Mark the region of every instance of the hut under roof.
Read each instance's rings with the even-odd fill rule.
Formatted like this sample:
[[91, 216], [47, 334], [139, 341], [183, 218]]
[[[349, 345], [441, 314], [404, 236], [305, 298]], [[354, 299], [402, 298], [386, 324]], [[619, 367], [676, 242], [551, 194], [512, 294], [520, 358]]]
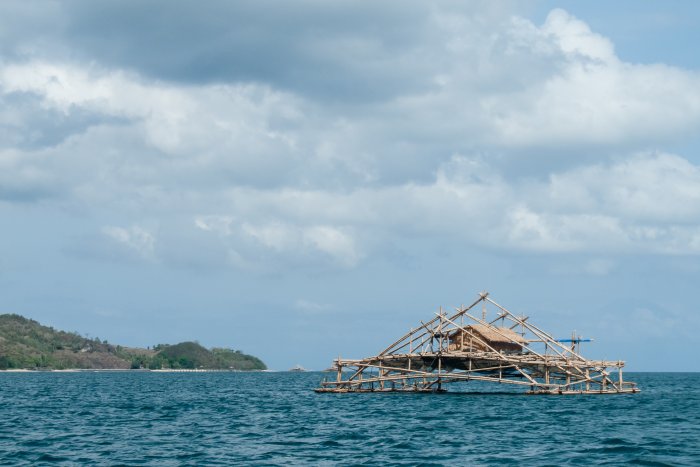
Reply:
[[522, 352], [523, 345], [527, 345], [527, 340], [519, 334], [508, 328], [489, 325], [477, 324], [473, 324], [456, 330], [448, 336], [450, 342], [449, 346], [449, 350], [458, 351], [489, 351], [492, 349], [502, 352], [517, 353]]

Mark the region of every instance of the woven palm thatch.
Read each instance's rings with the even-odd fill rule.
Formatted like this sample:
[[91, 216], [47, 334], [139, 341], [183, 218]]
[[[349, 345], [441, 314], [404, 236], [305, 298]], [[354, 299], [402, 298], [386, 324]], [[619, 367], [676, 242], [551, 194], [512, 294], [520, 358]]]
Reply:
[[522, 345], [527, 345], [527, 340], [519, 334], [508, 328], [479, 324], [475, 324], [464, 327], [464, 330], [458, 329], [452, 333], [449, 337], [451, 343], [450, 350], [457, 350], [465, 347], [470, 348], [486, 350], [491, 347], [497, 350], [501, 350], [518, 351], [522, 349]]

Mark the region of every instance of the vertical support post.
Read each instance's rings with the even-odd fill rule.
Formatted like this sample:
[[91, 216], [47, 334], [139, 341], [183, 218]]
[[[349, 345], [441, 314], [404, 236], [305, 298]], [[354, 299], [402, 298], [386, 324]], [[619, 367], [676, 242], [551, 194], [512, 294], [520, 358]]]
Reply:
[[439, 353], [441, 353], [443, 349], [443, 335], [442, 331], [443, 327], [443, 313], [442, 306], [440, 306], [440, 312], [439, 317], [440, 315], [439, 328], [439, 350], [438, 348]]
[[622, 390], [622, 362], [618, 362], [618, 366], [617, 368], [618, 374], [617, 372], [618, 378], [618, 382], [620, 385], [620, 390]]
[[[460, 351], [464, 351], [464, 323], [464, 314], [461, 314], [460, 317], [460, 337], [461, 335]], [[463, 305], [461, 305], [460, 309], [463, 310]]]
[[410, 332], [411, 334], [409, 345], [409, 353], [407, 366], [408, 370], [411, 370], [411, 364], [413, 352], [413, 329], [412, 327]]
[[440, 345], [438, 353], [438, 374], [437, 385], [438, 391], [441, 390], [441, 374], [442, 362], [443, 340], [443, 311], [441, 305], [440, 310], [439, 332], [440, 338]]

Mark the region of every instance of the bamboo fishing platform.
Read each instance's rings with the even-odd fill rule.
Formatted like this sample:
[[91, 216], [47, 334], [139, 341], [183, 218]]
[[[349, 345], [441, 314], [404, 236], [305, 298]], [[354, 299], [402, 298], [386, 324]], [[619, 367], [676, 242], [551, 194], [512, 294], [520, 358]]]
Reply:
[[[635, 383], [623, 380], [624, 361], [589, 360], [580, 355], [580, 343], [590, 341], [573, 335], [571, 339], [556, 339], [532, 323], [527, 316], [517, 316], [490, 298], [489, 293], [481, 292], [477, 300], [468, 307], [460, 307], [450, 316], [440, 309], [431, 320], [410, 331], [377, 355], [361, 359], [335, 359], [332, 365], [337, 374], [334, 381], [323, 381], [315, 391], [319, 393], [382, 392], [406, 391], [415, 392], [445, 392], [443, 385], [456, 382], [481, 381], [517, 385], [528, 388], [527, 394], [619, 394], [640, 392]], [[481, 303], [481, 317], [476, 316]]]

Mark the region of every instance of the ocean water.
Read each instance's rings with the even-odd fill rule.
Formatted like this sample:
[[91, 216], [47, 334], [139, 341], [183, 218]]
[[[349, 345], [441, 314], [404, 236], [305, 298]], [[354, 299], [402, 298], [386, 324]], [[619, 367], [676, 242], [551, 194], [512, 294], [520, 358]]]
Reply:
[[629, 373], [626, 377], [637, 382], [643, 392], [635, 395], [580, 396], [529, 396], [514, 392], [510, 387], [473, 382], [453, 388], [470, 393], [425, 394], [403, 393], [363, 394], [316, 394], [312, 390], [325, 375], [321, 373], [246, 373], [48, 372], [44, 373], [0, 373], [0, 462], [4, 465], [56, 464], [73, 465], [339, 465], [593, 465], [700, 465], [700, 373]]

